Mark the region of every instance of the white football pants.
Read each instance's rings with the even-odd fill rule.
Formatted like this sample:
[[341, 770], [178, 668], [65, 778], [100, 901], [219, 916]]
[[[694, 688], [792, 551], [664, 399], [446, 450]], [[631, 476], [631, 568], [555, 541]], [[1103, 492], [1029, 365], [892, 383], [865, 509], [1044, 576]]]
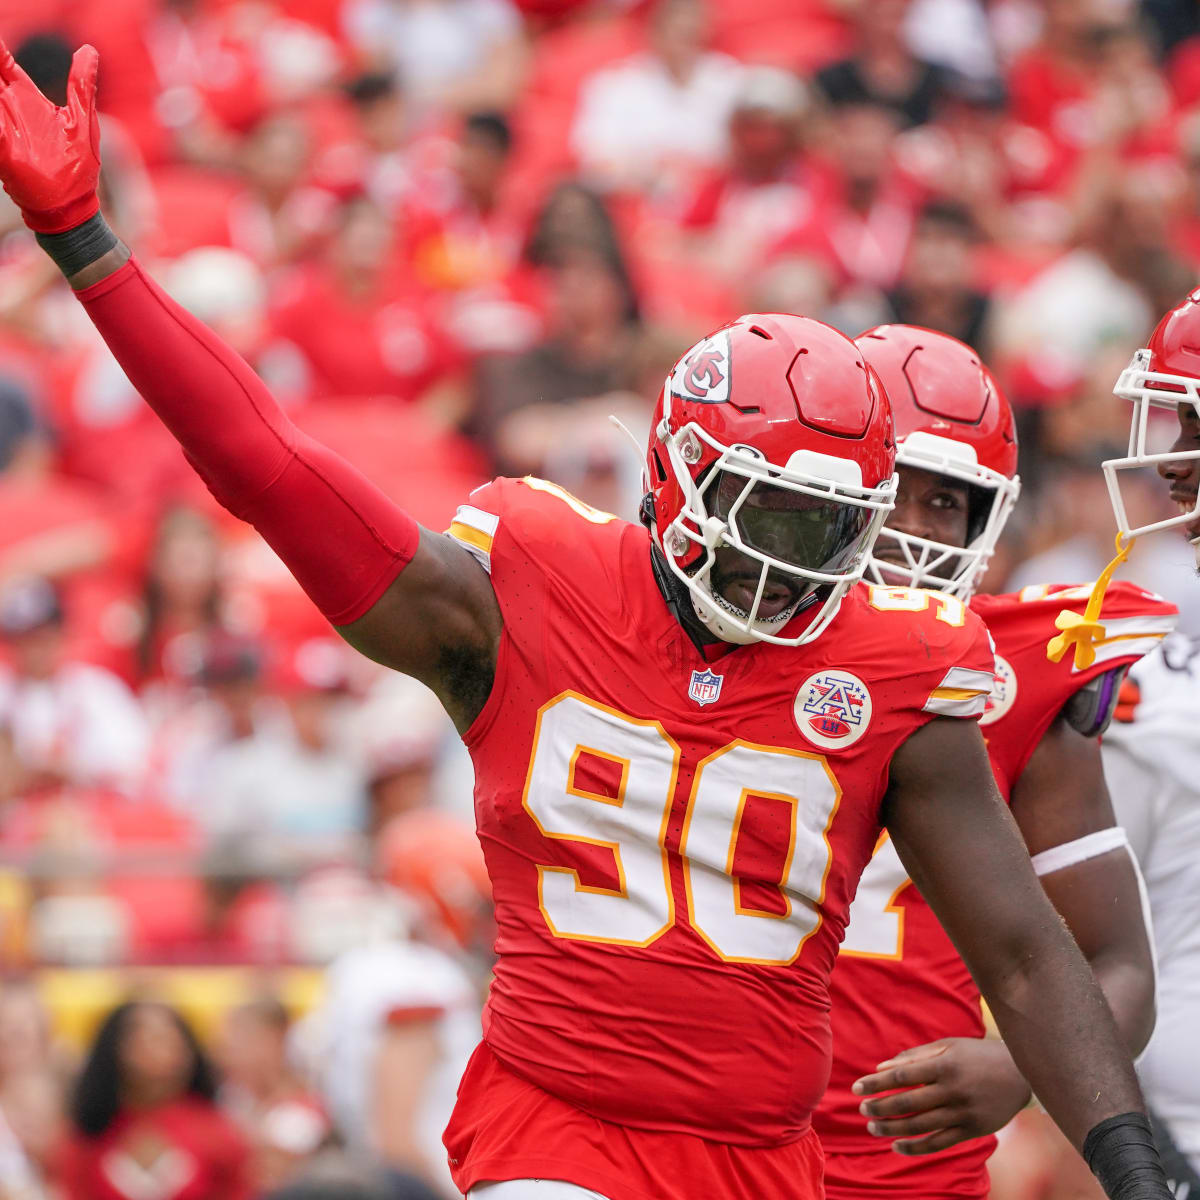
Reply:
[[562, 1181], [542, 1179], [526, 1179], [481, 1183], [469, 1191], [467, 1200], [608, 1200], [600, 1193]]

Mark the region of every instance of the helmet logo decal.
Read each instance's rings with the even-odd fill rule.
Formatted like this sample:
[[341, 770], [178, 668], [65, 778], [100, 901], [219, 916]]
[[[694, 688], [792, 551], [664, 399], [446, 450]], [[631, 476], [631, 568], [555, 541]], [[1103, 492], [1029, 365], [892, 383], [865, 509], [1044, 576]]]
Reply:
[[689, 686], [689, 697], [702, 707], [708, 704], [716, 702], [720, 697], [724, 676], [707, 670], [692, 670]]
[[702, 341], [676, 365], [669, 382], [669, 390], [683, 400], [712, 404], [728, 402], [730, 394], [730, 353], [728, 332], [722, 331]]
[[830, 668], [810, 676], [799, 689], [793, 706], [794, 718], [801, 733], [809, 742], [826, 749], [842, 749], [854, 744], [865, 734], [870, 724], [873, 707], [869, 690], [862, 680], [848, 671]]
[[725, 365], [724, 355], [720, 351], [710, 348], [691, 358], [689, 368], [684, 385], [696, 396], [706, 396], [709, 391], [723, 383], [726, 380], [721, 368]]

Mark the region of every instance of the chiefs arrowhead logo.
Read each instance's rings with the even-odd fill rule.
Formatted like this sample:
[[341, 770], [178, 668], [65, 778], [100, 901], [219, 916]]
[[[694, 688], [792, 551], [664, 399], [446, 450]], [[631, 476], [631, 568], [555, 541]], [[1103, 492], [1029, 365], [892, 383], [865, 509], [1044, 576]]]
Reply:
[[725, 356], [721, 351], [708, 347], [692, 357], [689, 361], [689, 367], [685, 380], [685, 385], [690, 391], [698, 396], [705, 395], [713, 388], [724, 382], [723, 368], [725, 364]]
[[669, 382], [671, 393], [684, 400], [705, 403], [723, 403], [729, 400], [730, 360], [729, 338], [727, 332], [719, 332], [699, 344], [676, 365]]

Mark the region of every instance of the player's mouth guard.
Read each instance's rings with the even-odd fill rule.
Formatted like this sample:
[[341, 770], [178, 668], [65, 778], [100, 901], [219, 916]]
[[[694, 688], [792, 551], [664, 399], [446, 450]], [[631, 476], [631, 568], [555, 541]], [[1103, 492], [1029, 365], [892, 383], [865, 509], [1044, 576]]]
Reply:
[[1105, 626], [1099, 619], [1104, 597], [1117, 568], [1126, 561], [1135, 539], [1119, 531], [1115, 542], [1117, 553], [1101, 573], [1093, 585], [1083, 615], [1066, 608], [1059, 612], [1054, 624], [1061, 632], [1047, 643], [1046, 656], [1052, 663], [1061, 661], [1069, 648], [1074, 647], [1074, 668], [1081, 671], [1092, 665], [1096, 656], [1096, 646], [1106, 638]]

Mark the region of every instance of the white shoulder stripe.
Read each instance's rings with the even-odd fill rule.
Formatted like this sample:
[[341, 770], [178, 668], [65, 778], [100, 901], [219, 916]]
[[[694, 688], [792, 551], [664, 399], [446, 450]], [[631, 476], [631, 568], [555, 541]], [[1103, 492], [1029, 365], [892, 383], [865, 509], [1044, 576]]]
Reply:
[[447, 533], [464, 547], [490, 574], [491, 568], [490, 556], [499, 521], [499, 516], [470, 505], [460, 505]]
[[1178, 622], [1178, 616], [1174, 614], [1150, 616], [1151, 615], [1111, 619], [1101, 618], [1105, 631], [1105, 640], [1136, 635], [1146, 636], [1155, 635], [1162, 636], [1173, 631]]
[[1117, 659], [1130, 657], [1139, 658], [1151, 653], [1162, 641], [1164, 634], [1150, 634], [1143, 637], [1135, 635], [1125, 635], [1116, 639], [1108, 638], [1095, 644], [1095, 656], [1094, 663], [1101, 663]]
[[468, 504], [464, 504], [458, 507], [455, 518], [456, 522], [468, 525], [489, 536], [494, 536], [497, 530], [499, 521], [499, 516]]
[[932, 694], [923, 707], [923, 711], [941, 716], [968, 718], [979, 716], [984, 713], [989, 697], [989, 692], [979, 692], [969, 698], [945, 697]]
[[989, 693], [993, 686], [994, 676], [992, 672], [962, 667], [952, 667], [947, 672], [940, 686], [946, 688], [981, 689]]

